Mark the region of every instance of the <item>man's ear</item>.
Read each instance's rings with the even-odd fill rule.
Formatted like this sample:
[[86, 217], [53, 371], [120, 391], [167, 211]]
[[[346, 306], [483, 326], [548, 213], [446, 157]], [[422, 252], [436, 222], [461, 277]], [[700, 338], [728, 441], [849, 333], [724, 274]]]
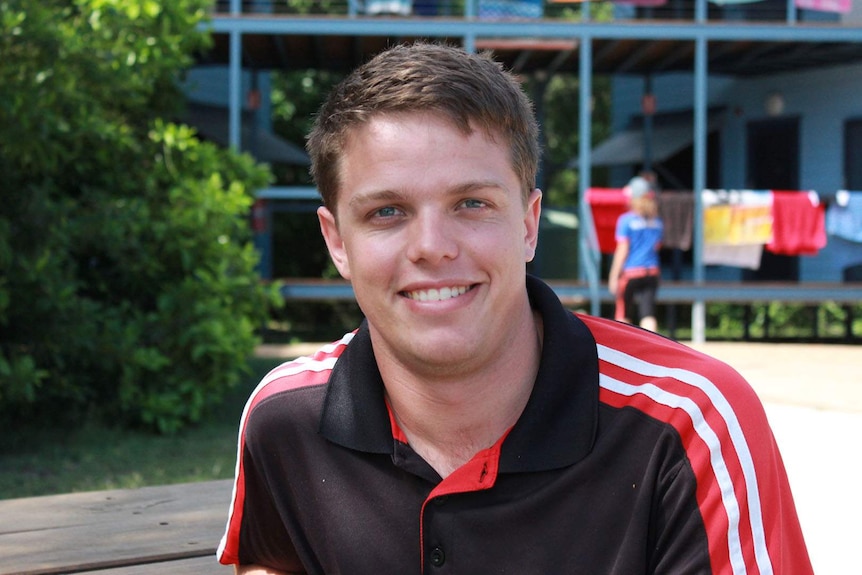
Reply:
[[541, 209], [542, 192], [537, 187], [531, 193], [527, 201], [525, 216], [525, 260], [528, 262], [534, 259], [536, 252], [538, 240]]
[[317, 213], [321, 231], [331, 258], [334, 264], [342, 277], [349, 280], [350, 276], [349, 260], [334, 214], [324, 206], [318, 208]]

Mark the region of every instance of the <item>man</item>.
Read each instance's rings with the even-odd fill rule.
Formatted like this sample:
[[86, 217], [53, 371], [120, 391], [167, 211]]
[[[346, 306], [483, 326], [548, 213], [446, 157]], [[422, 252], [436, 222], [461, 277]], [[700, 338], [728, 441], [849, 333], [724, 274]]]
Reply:
[[534, 186], [538, 158], [537, 129], [530, 105], [516, 81], [489, 58], [436, 44], [391, 47], [355, 72], [335, 89], [320, 111], [308, 142], [314, 177], [325, 203], [318, 213], [323, 235], [338, 272], [350, 280], [366, 319], [358, 329], [313, 355], [276, 367], [252, 393], [241, 420], [236, 481], [227, 528], [218, 551], [220, 562], [237, 565], [237, 573], [403, 574], [407, 573], [516, 574], [615, 573], [811, 573], [810, 566], [782, 463], [757, 396], [734, 370], [682, 345], [625, 324], [569, 313], [546, 285], [525, 273], [538, 238], [541, 192]]

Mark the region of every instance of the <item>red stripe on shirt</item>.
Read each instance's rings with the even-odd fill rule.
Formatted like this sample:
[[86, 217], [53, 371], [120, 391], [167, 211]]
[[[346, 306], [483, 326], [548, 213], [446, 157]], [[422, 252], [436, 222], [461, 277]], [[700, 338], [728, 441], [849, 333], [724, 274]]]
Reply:
[[[734, 564], [738, 573], [810, 573], [810, 564], [784, 469], [761, 403], [748, 383], [732, 368], [681, 344], [597, 318], [582, 316], [599, 343], [601, 383], [600, 399], [611, 405], [630, 406], [671, 425], [678, 431], [698, 481], [697, 500], [706, 525], [712, 565], [728, 566], [730, 538], [738, 536], [739, 560]], [[735, 513], [733, 499], [739, 507], [736, 534], [731, 528], [731, 516]], [[722, 473], [732, 481], [732, 488], [722, 491], [719, 478]], [[704, 417], [697, 428], [690, 412]], [[712, 451], [705, 438], [710, 433], [714, 434]], [[722, 472], [715, 461], [726, 469]]]
[[219, 562], [226, 565], [239, 563], [239, 542], [245, 497], [245, 477], [242, 454], [244, 449], [247, 418], [249, 414], [262, 400], [282, 392], [325, 383], [328, 379], [334, 362], [343, 352], [353, 335], [352, 333], [338, 341], [323, 347], [310, 357], [303, 357], [281, 364], [268, 373], [252, 393], [241, 416], [237, 452], [237, 466], [232, 497], [226, 529], [217, 552]]

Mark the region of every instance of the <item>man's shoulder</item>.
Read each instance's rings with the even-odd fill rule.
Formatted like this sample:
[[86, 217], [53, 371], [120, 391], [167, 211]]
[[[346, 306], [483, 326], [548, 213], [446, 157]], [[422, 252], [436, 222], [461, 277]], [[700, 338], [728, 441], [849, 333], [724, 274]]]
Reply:
[[355, 334], [351, 332], [335, 342], [323, 345], [312, 354], [299, 357], [283, 363], [270, 370], [261, 380], [251, 394], [247, 403], [247, 411], [250, 412], [258, 406], [275, 398], [286, 397], [317, 389], [323, 391], [330, 377], [332, 371], [336, 363]]
[[686, 403], [693, 401], [703, 407], [722, 404], [731, 407], [759, 401], [752, 387], [733, 367], [718, 359], [703, 353], [685, 344], [628, 324], [605, 319], [586, 316], [581, 318], [595, 337], [600, 363], [600, 385], [604, 391], [612, 391], [632, 399], [646, 395], [655, 400]]

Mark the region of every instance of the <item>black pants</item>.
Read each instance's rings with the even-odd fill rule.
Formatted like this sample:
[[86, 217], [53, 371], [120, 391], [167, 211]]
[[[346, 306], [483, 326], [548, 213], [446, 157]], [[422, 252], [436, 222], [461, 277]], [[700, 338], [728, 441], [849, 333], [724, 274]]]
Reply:
[[639, 277], [631, 278], [626, 281], [623, 298], [624, 306], [624, 311], [623, 316], [632, 323], [638, 323], [642, 318], [651, 316], [655, 318], [656, 312], [656, 297], [659, 284], [659, 275], [646, 275]]

